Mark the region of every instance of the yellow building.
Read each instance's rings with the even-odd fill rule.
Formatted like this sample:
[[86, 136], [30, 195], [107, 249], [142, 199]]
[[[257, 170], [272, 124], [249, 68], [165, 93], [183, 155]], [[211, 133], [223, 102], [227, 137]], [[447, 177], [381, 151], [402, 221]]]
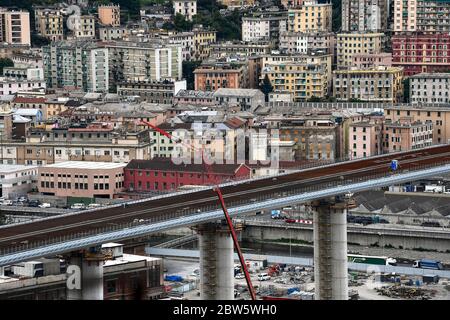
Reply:
[[288, 10], [288, 31], [297, 32], [332, 32], [332, 5], [312, 2], [304, 2], [302, 6], [298, 8], [292, 8]]
[[318, 55], [314, 56], [308, 55], [300, 55], [296, 56], [269, 56], [264, 58], [262, 72], [260, 80], [262, 81], [267, 74], [275, 92], [290, 93], [294, 101], [304, 101], [314, 97], [322, 98], [329, 95], [331, 86], [331, 70], [332, 60], [331, 55]]
[[43, 9], [35, 10], [35, 15], [36, 29], [40, 35], [47, 38], [52, 41], [59, 41], [63, 40], [64, 34], [63, 22], [63, 18], [62, 14], [58, 11], [52, 11]]
[[358, 69], [338, 70], [334, 71], [333, 88], [335, 98], [339, 101], [345, 101], [353, 99], [368, 101], [391, 103], [397, 103], [402, 102], [403, 94], [403, 68], [399, 67], [389, 67], [379, 66], [368, 69]]
[[382, 49], [382, 40], [385, 34], [381, 33], [372, 33], [370, 32], [366, 33], [358, 32], [353, 33], [345, 33], [337, 34], [337, 64], [338, 68], [346, 68], [352, 65], [352, 58], [354, 54], [373, 54], [380, 53]]

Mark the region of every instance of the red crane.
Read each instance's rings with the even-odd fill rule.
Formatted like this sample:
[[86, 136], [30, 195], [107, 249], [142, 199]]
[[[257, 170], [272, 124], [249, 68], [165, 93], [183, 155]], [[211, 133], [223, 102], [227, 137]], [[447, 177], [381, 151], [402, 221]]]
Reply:
[[[221, 206], [234, 243], [234, 247], [235, 247], [244, 273], [248, 289], [252, 300], [256, 300], [256, 294], [252, 284], [251, 280], [238, 240], [232, 221], [230, 217], [224, 200], [223, 195], [217, 183], [213, 190], [217, 195]], [[180, 143], [186, 146], [179, 138], [176, 138], [168, 132], [146, 121], [141, 120], [142, 123], [150, 127], [168, 138], [172, 141], [176, 143]], [[203, 143], [202, 146], [202, 160], [205, 165], [208, 174], [211, 174], [211, 165], [206, 162], [205, 163]], [[187, 145], [191, 149], [195, 150], [195, 146]]]

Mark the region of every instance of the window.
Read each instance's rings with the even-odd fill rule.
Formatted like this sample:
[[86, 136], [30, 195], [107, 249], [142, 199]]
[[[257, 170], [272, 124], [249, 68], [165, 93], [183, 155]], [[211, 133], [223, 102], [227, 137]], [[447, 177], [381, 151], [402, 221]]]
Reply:
[[116, 280], [114, 279], [115, 280], [110, 280], [106, 282], [107, 292], [110, 293], [115, 293], [116, 291]]

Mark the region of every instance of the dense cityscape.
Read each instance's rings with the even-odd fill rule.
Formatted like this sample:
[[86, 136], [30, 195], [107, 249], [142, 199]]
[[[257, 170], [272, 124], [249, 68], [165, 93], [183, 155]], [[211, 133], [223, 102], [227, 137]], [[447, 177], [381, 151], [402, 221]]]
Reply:
[[375, 300], [450, 300], [450, 0], [22, 0], [0, 0], [0, 300]]

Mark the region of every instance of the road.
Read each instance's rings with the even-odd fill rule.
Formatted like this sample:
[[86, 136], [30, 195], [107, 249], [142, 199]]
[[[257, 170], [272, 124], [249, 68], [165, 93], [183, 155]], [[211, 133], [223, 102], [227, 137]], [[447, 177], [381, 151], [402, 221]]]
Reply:
[[[214, 206], [219, 207], [216, 194], [210, 189], [195, 191], [188, 193], [176, 194], [136, 201], [125, 206], [117, 205], [76, 213], [47, 218], [32, 222], [0, 227], [0, 248], [10, 247], [21, 243], [42, 241], [74, 233], [98, 229], [110, 225], [130, 222], [136, 219], [146, 219], [152, 217], [165, 217], [170, 214], [184, 212], [188, 210], [194, 212], [198, 209], [207, 206]], [[227, 204], [239, 201], [256, 201], [258, 197], [276, 193], [282, 196], [284, 192], [294, 189], [300, 189], [323, 184], [324, 188], [328, 183], [337, 182], [342, 183], [376, 174], [389, 174], [391, 159], [399, 160], [400, 167], [399, 172], [412, 171], [421, 167], [446, 163], [450, 162], [450, 145], [443, 145], [435, 147], [374, 157], [367, 159], [344, 162], [300, 171], [279, 176], [245, 181], [222, 187], [221, 189]]]

